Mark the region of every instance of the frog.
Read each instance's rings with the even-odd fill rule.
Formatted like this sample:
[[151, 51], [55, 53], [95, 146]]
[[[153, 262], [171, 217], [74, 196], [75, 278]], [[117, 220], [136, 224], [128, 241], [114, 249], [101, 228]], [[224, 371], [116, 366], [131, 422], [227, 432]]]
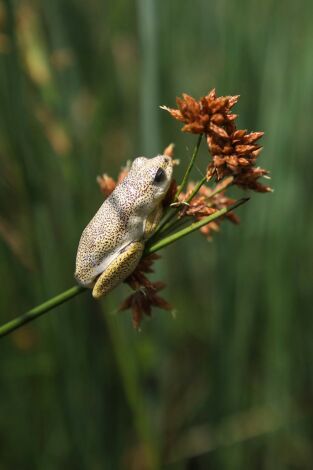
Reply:
[[162, 217], [163, 211], [162, 203], [169, 189], [172, 180], [173, 164], [171, 157], [164, 155], [158, 155], [152, 158], [141, 156], [134, 159], [127, 175], [115, 188], [103, 203], [82, 233], [77, 250], [75, 276], [78, 283], [87, 288], [91, 288], [93, 297], [97, 299], [104, 296], [130, 276], [137, 266], [144, 252], [146, 242], [154, 233]]

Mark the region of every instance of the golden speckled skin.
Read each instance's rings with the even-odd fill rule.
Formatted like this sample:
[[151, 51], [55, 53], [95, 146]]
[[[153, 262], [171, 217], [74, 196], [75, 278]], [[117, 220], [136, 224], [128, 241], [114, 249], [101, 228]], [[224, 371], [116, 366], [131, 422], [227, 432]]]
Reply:
[[[172, 174], [172, 160], [168, 157], [160, 155], [151, 159], [140, 157], [135, 159], [126, 178], [120, 183], [105, 201], [83, 232], [79, 243], [76, 261], [75, 279], [82, 285], [88, 287], [93, 287], [93, 297], [98, 298], [107, 293], [131, 274], [136, 267], [143, 253], [145, 241], [152, 235], [162, 215], [162, 208], [161, 203], [170, 185]], [[163, 176], [161, 181], [156, 181], [156, 175], [159, 169], [163, 169]]]

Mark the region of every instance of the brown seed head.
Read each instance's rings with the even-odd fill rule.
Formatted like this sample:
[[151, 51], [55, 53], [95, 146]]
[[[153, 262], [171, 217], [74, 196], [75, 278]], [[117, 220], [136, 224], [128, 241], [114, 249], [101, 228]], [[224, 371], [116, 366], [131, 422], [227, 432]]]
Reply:
[[233, 184], [256, 191], [265, 192], [270, 191], [270, 187], [262, 184], [257, 181], [261, 176], [268, 174], [267, 170], [256, 171], [255, 165], [262, 148], [257, 142], [263, 135], [263, 132], [255, 132], [249, 133], [245, 130], [237, 130], [236, 125], [237, 115], [231, 112], [232, 107], [239, 101], [239, 95], [217, 97], [214, 88], [205, 96], [197, 100], [186, 94], [176, 100], [178, 108], [174, 109], [164, 106], [160, 107], [170, 113], [172, 117], [184, 123], [181, 131], [197, 134], [205, 134], [212, 159], [208, 167], [207, 176], [208, 180], [214, 178], [217, 182], [228, 176], [234, 176]]
[[[215, 186], [213, 189], [205, 185], [201, 186], [199, 191], [190, 202], [188, 206], [184, 206], [182, 210], [180, 211], [179, 216], [181, 218], [185, 216], [192, 216], [197, 222], [221, 209], [226, 208], [234, 204], [235, 200], [226, 196], [225, 191], [233, 182], [233, 177], [228, 177]], [[204, 234], [210, 241], [212, 237], [212, 232], [216, 232], [220, 230], [220, 225], [223, 220], [227, 219], [234, 223], [239, 224], [239, 217], [233, 212], [228, 212], [225, 216], [202, 227], [201, 226], [200, 232]], [[196, 184], [191, 182], [188, 186], [186, 194], [182, 193], [180, 194], [179, 198], [182, 203], [192, 192]]]
[[102, 174], [102, 175], [97, 177], [97, 182], [99, 186], [101, 191], [104, 195], [106, 197], [107, 197], [112, 193], [116, 186], [116, 183], [113, 178], [106, 174]]
[[171, 143], [164, 149], [163, 154], [163, 155], [167, 156], [171, 158], [173, 158], [174, 154], [175, 143]]
[[235, 104], [239, 97], [235, 96], [216, 97], [215, 89], [213, 89], [205, 96], [198, 101], [189, 95], [185, 93], [182, 94], [182, 98], [177, 97], [176, 101], [179, 109], [170, 108], [166, 106], [161, 106], [161, 108], [167, 111], [176, 119], [184, 123], [182, 131], [197, 134], [215, 132], [221, 136], [226, 136], [224, 127], [231, 122], [234, 118], [230, 113], [231, 107]]
[[144, 316], [151, 316], [152, 307], [156, 307], [168, 311], [172, 309], [171, 305], [168, 302], [158, 295], [158, 292], [164, 288], [165, 284], [159, 281], [152, 282], [147, 278], [146, 274], [153, 273], [153, 263], [161, 257], [156, 254], [151, 254], [143, 258], [135, 270], [127, 280], [125, 281], [135, 292], [125, 299], [120, 307], [119, 311], [130, 309], [132, 313], [133, 328], [138, 329]]

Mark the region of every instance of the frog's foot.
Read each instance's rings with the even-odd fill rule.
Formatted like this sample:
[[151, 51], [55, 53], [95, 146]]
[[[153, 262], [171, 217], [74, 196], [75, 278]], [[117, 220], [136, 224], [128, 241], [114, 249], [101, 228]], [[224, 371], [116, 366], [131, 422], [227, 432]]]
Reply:
[[92, 294], [94, 298], [98, 299], [102, 296], [106, 294], [123, 281], [133, 272], [140, 260], [144, 249], [144, 243], [137, 241], [139, 242], [134, 242], [127, 246], [109, 265], [105, 270], [97, 279], [93, 288]]

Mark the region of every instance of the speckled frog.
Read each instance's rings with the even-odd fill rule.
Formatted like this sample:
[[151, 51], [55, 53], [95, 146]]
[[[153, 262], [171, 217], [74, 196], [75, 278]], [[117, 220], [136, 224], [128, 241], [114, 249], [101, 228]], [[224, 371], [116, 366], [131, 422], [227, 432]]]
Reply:
[[95, 298], [103, 296], [124, 280], [133, 272], [140, 260], [147, 240], [154, 232], [162, 215], [162, 201], [166, 194], [171, 181], [173, 167], [172, 159], [166, 156], [160, 155], [150, 159], [141, 156], [134, 160], [128, 174], [104, 202], [98, 211], [82, 233], [77, 252], [75, 278], [83, 286], [93, 288], [92, 293]]

